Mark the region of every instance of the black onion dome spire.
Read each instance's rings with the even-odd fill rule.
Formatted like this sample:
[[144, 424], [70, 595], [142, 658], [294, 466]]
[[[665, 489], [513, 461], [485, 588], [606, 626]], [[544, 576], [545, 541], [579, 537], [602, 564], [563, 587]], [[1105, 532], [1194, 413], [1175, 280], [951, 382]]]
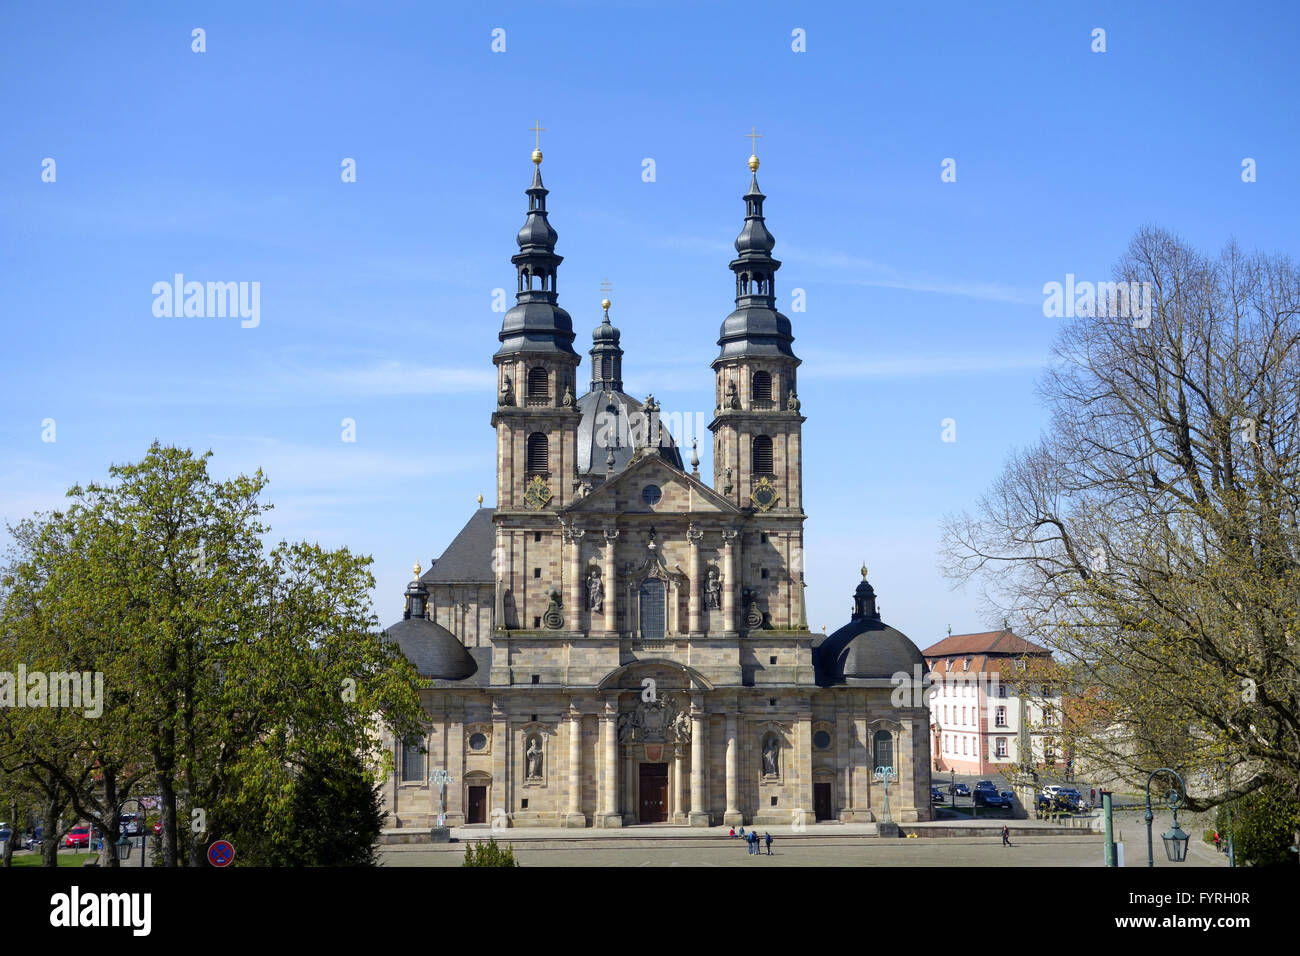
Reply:
[[593, 345], [590, 352], [591, 366], [591, 391], [612, 391], [621, 392], [623, 388], [621, 373], [622, 360], [624, 353], [620, 345], [621, 332], [611, 323], [608, 312], [610, 305], [609, 298], [604, 298], [601, 303], [604, 313], [603, 322], [592, 331]]
[[915, 644], [905, 635], [882, 621], [876, 602], [876, 593], [867, 579], [867, 570], [864, 565], [861, 570], [862, 578], [854, 593], [854, 605], [850, 621], [833, 633], [815, 642], [812, 654], [817, 684], [824, 686], [888, 679], [896, 680], [898, 674], [913, 675], [924, 671], [924, 658]]
[[413, 577], [404, 594], [405, 606], [402, 620], [386, 629], [383, 637], [396, 646], [413, 665], [421, 676], [447, 680], [462, 680], [476, 673], [478, 665], [455, 635], [429, 618], [428, 590], [420, 577], [420, 568], [418, 564], [413, 569]]
[[572, 345], [575, 337], [569, 314], [557, 304], [556, 277], [558, 266], [563, 260], [554, 250], [558, 235], [549, 222], [545, 201], [549, 191], [543, 185], [540, 173], [541, 152], [538, 148], [533, 154], [535, 169], [531, 186], [526, 190], [529, 200], [526, 222], [515, 237], [520, 250], [511, 260], [518, 270], [517, 303], [503, 317], [498, 355], [514, 353], [564, 353], [577, 356]]
[[752, 175], [749, 191], [743, 196], [746, 206], [745, 223], [734, 244], [738, 254], [729, 266], [736, 275], [736, 308], [723, 322], [718, 343], [722, 350], [715, 362], [742, 357], [794, 356], [791, 347], [793, 340], [790, 320], [776, 310], [774, 276], [781, 263], [770, 255], [776, 241], [766, 226], [763, 210], [764, 195], [758, 186], [756, 174], [759, 163], [756, 156], [751, 156], [749, 163]]

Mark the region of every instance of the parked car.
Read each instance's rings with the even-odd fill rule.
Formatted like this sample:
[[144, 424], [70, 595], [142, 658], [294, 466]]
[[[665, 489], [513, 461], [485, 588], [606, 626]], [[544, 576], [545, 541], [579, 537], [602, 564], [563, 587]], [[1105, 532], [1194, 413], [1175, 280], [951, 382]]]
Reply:
[[7, 826], [7, 824], [0, 824], [0, 842], [7, 842], [14, 839], [14, 834], [12, 829]]
[[937, 786], [931, 786], [931, 793], [932, 803], [940, 803], [944, 802], [944, 796], [942, 790]]
[[980, 781], [975, 784], [975, 791], [989, 791], [996, 792], [997, 788], [993, 782], [988, 780]]
[[25, 848], [29, 850], [35, 849], [41, 846], [43, 842], [43, 826], [37, 826], [25, 837]]
[[1081, 793], [1077, 789], [1071, 788], [1061, 788], [1058, 792], [1057, 797], [1066, 799], [1071, 809], [1076, 810], [1088, 809], [1087, 801], [1083, 798]]
[[970, 796], [971, 792], [970, 788], [965, 783], [957, 783], [952, 787], [954, 795], [959, 796]]
[[1008, 807], [1013, 807], [1015, 803], [1015, 796], [1013, 791], [1009, 790], [1004, 790], [999, 792]]
[[1042, 788], [1042, 794], [1050, 798], [1055, 797], [1063, 788], [1061, 785], [1047, 785]]
[[91, 831], [89, 827], [75, 827], [70, 830], [65, 838], [65, 847], [70, 848], [89, 848], [91, 844]]
[[133, 813], [128, 813], [122, 815], [119, 821], [119, 831], [129, 837], [139, 836], [144, 833], [144, 821], [141, 815]]

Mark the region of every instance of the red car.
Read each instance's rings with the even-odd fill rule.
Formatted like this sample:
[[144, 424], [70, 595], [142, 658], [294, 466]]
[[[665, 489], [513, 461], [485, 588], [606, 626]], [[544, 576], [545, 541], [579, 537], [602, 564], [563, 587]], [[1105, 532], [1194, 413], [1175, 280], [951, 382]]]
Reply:
[[77, 827], [70, 830], [65, 839], [65, 847], [70, 848], [90, 848], [91, 835], [90, 828], [86, 827]]

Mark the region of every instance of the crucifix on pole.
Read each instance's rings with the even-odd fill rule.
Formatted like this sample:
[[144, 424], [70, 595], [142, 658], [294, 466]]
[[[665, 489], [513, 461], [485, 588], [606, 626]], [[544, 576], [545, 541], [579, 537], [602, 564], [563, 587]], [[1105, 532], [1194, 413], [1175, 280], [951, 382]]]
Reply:
[[437, 827], [445, 827], [445, 800], [446, 788], [449, 783], [454, 782], [454, 777], [450, 772], [444, 769], [437, 769], [430, 774], [430, 779], [438, 789], [438, 806]]
[[892, 766], [877, 766], [873, 774], [874, 781], [883, 784], [883, 802], [881, 823], [893, 823], [890, 811], [888, 788], [890, 782], [897, 779], [897, 775]]
[[756, 131], [756, 126], [751, 126], [751, 134], [745, 134], [747, 138], [751, 138], [751, 152], [755, 157], [757, 152], [756, 143], [757, 138], [762, 138], [762, 134], [758, 134]]

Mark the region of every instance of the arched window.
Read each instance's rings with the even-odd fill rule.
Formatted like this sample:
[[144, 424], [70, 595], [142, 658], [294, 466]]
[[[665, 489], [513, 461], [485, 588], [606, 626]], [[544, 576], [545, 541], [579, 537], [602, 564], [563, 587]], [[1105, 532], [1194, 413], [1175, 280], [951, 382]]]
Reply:
[[545, 433], [537, 432], [529, 435], [527, 441], [527, 454], [526, 477], [530, 478], [536, 475], [544, 477], [549, 477], [549, 442], [548, 437]]
[[893, 744], [891, 732], [881, 729], [874, 734], [873, 739], [874, 767], [893, 767], [894, 763], [893, 756]]
[[412, 737], [402, 743], [402, 780], [410, 782], [425, 782], [425, 755], [421, 750], [421, 742], [418, 737]]
[[772, 379], [769, 372], [761, 370], [755, 372], [752, 379], [751, 393], [754, 406], [759, 408], [772, 402]]
[[763, 435], [754, 436], [752, 450], [752, 472], [755, 477], [773, 476], [773, 449], [771, 437]]
[[640, 631], [642, 640], [662, 640], [665, 636], [666, 615], [664, 582], [656, 578], [648, 578], [642, 582], [640, 589]]
[[543, 366], [536, 366], [528, 370], [528, 387], [527, 404], [533, 405], [549, 403], [549, 382], [547, 369]]

